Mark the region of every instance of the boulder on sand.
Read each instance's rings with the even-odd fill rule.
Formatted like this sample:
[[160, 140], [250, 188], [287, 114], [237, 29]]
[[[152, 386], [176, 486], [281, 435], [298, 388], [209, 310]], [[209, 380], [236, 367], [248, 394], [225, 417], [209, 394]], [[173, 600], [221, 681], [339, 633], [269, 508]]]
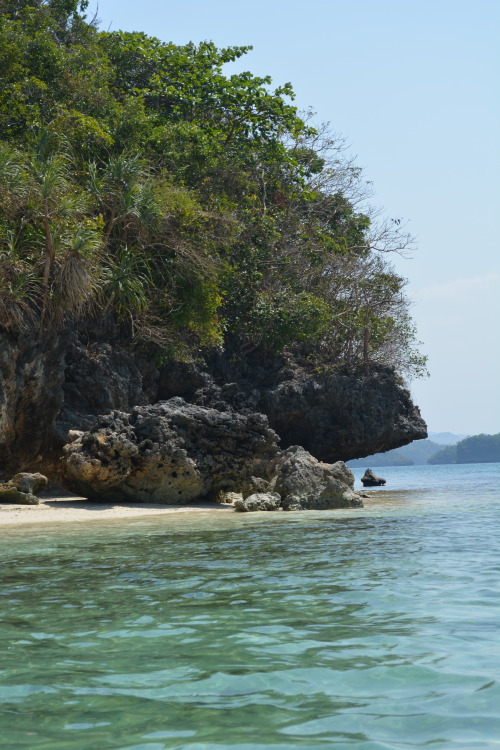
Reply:
[[361, 479], [361, 481], [364, 487], [378, 486], [382, 486], [386, 484], [386, 480], [374, 474], [371, 469], [366, 469], [365, 473]]
[[234, 503], [239, 511], [331, 509], [362, 506], [362, 499], [353, 491], [354, 476], [344, 463], [326, 464], [317, 460], [301, 447], [294, 446], [280, 453], [277, 444], [277, 436], [270, 428], [264, 415], [257, 413], [242, 414], [189, 404], [179, 397], [150, 406], [137, 406], [129, 413], [115, 411], [98, 419], [88, 432], [73, 431], [65, 448], [64, 469], [65, 486], [79, 494], [94, 500], [111, 501], [131, 500], [155, 503], [182, 504], [203, 497], [217, 498], [235, 492], [243, 496]]
[[240, 512], [259, 511], [272, 511], [279, 510], [281, 505], [281, 496], [274, 492], [267, 492], [265, 493], [255, 493], [245, 498], [236, 499], [234, 503], [235, 509]]
[[10, 484], [14, 485], [19, 491], [36, 495], [48, 488], [48, 478], [40, 473], [19, 472], [10, 480]]
[[276, 434], [269, 428], [266, 416], [256, 413], [244, 415], [188, 404], [180, 396], [149, 406], [137, 406], [129, 413], [115, 411], [98, 419], [89, 431], [71, 436], [72, 441], [64, 447], [64, 482], [67, 487], [90, 499], [119, 501], [130, 500], [154, 503], [180, 504], [209, 495], [213, 497], [221, 491], [236, 491], [252, 477], [270, 478], [268, 472], [278, 451]]
[[300, 446], [292, 446], [281, 453], [277, 461], [277, 475], [273, 484], [273, 490], [281, 495], [283, 510], [316, 510], [355, 507], [359, 507], [363, 505], [362, 501], [358, 494], [354, 492], [354, 476], [348, 467], [341, 461], [331, 464], [320, 462]]
[[46, 489], [48, 484], [47, 478], [43, 475], [39, 473], [34, 473], [22, 472], [15, 475], [12, 479], [7, 482], [0, 484], [0, 502], [4, 502], [28, 505], [34, 505], [40, 503], [36, 495], [41, 491]]

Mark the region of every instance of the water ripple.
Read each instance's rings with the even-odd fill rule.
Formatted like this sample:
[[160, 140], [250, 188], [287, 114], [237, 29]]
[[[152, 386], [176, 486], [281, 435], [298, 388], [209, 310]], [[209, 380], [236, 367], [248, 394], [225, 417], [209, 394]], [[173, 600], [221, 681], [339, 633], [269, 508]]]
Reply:
[[500, 530], [500, 465], [477, 467], [431, 467], [426, 475], [419, 466], [401, 470], [410, 491], [379, 492], [364, 510], [294, 514], [230, 515], [113, 523], [84, 528], [65, 524], [65, 528], [2, 533], [0, 604], [0, 728], [5, 750], [272, 750], [347, 748], [382, 750], [428, 747], [465, 750], [500, 747], [500, 651], [498, 635], [500, 616], [498, 539]]

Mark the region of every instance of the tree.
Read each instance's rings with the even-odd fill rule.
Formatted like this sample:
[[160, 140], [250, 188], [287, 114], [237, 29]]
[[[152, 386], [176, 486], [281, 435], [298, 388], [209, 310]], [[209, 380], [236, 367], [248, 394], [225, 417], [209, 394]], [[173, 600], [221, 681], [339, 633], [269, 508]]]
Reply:
[[411, 240], [400, 220], [381, 221], [369, 204], [370, 187], [346, 152], [344, 142], [324, 126], [315, 128], [295, 111], [290, 83], [272, 90], [270, 79], [246, 72], [225, 76], [224, 65], [242, 57], [249, 47], [216, 48], [212, 42], [179, 46], [140, 33], [100, 32], [95, 22], [84, 17], [86, 4], [70, 0], [34, 0], [30, 3], [5, 1], [0, 19], [0, 126], [3, 140], [0, 163], [3, 180], [0, 196], [0, 296], [10, 313], [12, 325], [28, 325], [40, 317], [43, 325], [72, 316], [77, 324], [100, 309], [117, 321], [123, 341], [163, 358], [174, 351], [188, 357], [215, 345], [238, 355], [258, 351], [291, 353], [307, 366], [349, 368], [390, 365], [411, 376], [425, 370], [424, 360], [414, 348], [415, 337], [402, 280], [387, 261], [389, 251], [404, 252]]

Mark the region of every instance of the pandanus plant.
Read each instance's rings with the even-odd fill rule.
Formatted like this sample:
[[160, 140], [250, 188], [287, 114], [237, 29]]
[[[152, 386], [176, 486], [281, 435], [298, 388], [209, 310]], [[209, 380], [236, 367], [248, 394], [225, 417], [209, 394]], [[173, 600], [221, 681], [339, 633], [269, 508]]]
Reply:
[[77, 311], [90, 298], [101, 246], [101, 233], [99, 225], [89, 217], [89, 199], [72, 178], [70, 159], [64, 152], [54, 151], [47, 136], [42, 134], [32, 148], [23, 153], [4, 145], [0, 149], [0, 220], [3, 228], [0, 232], [1, 254], [1, 295], [5, 305], [12, 296], [15, 288], [18, 308], [33, 316], [37, 308], [42, 310], [42, 320], [46, 321], [51, 312], [63, 313]]

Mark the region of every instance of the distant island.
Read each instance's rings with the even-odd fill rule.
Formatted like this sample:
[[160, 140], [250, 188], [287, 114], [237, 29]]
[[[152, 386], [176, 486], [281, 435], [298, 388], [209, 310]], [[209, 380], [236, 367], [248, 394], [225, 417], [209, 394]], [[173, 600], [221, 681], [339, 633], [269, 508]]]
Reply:
[[427, 463], [432, 464], [455, 464], [478, 463], [491, 463], [500, 462], [500, 433], [492, 435], [482, 434], [472, 436], [460, 441], [455, 445], [451, 445], [447, 446], [429, 458]]
[[[352, 460], [347, 464], [351, 467], [360, 467], [403, 466], [429, 464], [446, 464], [489, 463], [500, 462], [500, 433], [492, 435], [482, 434], [466, 437], [449, 433], [431, 433], [431, 439], [419, 440], [414, 442], [402, 449], [396, 449], [363, 458]], [[448, 440], [450, 444], [442, 445]]]

